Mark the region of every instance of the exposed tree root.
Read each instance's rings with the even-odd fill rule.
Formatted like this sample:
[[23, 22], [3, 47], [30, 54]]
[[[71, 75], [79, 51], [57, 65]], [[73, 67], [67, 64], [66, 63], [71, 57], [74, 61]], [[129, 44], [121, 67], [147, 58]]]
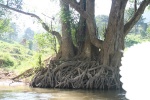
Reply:
[[100, 65], [97, 62], [93, 61], [88, 62], [78, 61], [69, 61], [65, 62], [57, 61], [58, 62], [53, 62], [48, 65], [44, 68], [37, 72], [35, 76], [32, 80], [30, 84], [30, 86], [34, 87], [47, 88], [66, 88], [85, 89], [119, 89], [121, 85], [120, 83], [119, 70], [119, 69], [115, 67], [111, 67]]
[[[33, 68], [32, 68], [25, 70], [25, 71], [18, 75], [12, 78], [10, 78], [11, 80], [16, 81], [23, 81], [21, 80], [26, 79], [35, 74], [35, 72], [39, 71], [40, 68], [35, 68], [37, 69]], [[28, 82], [29, 84], [29, 79]]]
[[22, 73], [10, 79], [12, 79], [13, 80], [18, 79], [22, 77], [26, 78], [27, 77], [31, 76], [33, 71], [32, 67], [31, 69], [29, 69]]

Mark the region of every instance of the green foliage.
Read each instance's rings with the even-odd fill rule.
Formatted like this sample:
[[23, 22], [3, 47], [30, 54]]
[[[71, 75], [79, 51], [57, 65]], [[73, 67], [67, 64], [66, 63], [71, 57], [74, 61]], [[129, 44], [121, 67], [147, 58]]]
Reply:
[[0, 19], [0, 34], [7, 32], [13, 32], [13, 30], [10, 25], [10, 20], [8, 19]]
[[33, 54], [35, 55], [30, 56], [30, 58], [20, 61], [20, 64], [17, 66], [12, 67], [11, 69], [16, 70], [18, 72], [22, 72], [27, 69], [34, 68], [36, 68], [41, 67], [42, 63], [42, 59], [43, 60], [41, 57], [43, 56], [39, 53], [37, 52], [35, 53]]
[[[0, 56], [0, 67], [5, 68], [3, 67], [7, 68], [11, 68], [14, 69], [24, 65], [25, 66], [21, 68], [26, 69], [25, 67], [27, 66], [25, 65], [30, 66], [31, 63], [28, 63], [28, 61], [33, 61], [35, 60], [31, 60], [31, 59], [34, 54], [34, 52], [29, 50], [30, 49], [27, 49], [21, 45], [17, 43], [10, 43], [12, 44], [2, 41], [0, 41], [0, 49], [1, 47]], [[30, 51], [30, 55], [29, 53]]]
[[7, 53], [0, 53], [0, 67], [7, 67], [14, 66], [15, 61], [16, 60], [12, 58], [14, 57], [12, 57]]
[[55, 51], [56, 54], [57, 52], [57, 42], [55, 37], [50, 34], [46, 33], [43, 33], [39, 34], [35, 34], [34, 38], [38, 45], [39, 51], [43, 53], [48, 52], [45, 50], [50, 49], [52, 50]]
[[77, 31], [77, 28], [74, 24], [71, 28], [71, 34], [73, 43], [76, 47], [77, 43], [76, 35]]
[[69, 6], [67, 5], [61, 1], [61, 7], [60, 16], [61, 20], [63, 23], [67, 23], [69, 21], [70, 22], [71, 17], [70, 13], [71, 15], [70, 9], [69, 11]]
[[142, 37], [142, 35], [129, 34], [129, 36], [128, 34], [126, 38], [125, 39], [125, 47], [129, 47], [135, 44], [141, 43], [145, 41], [149, 41], [149, 39], [147, 38]]
[[[135, 4], [135, 0], [129, 0], [129, 2], [128, 2], [130, 6], [126, 8], [128, 9], [125, 10], [125, 22], [126, 22], [134, 15], [135, 11], [134, 4]], [[137, 5], [136, 5], [138, 8], [143, 0], [137, 0]]]
[[108, 16], [104, 15], [98, 15], [100, 16], [96, 16], [96, 22], [98, 34], [98, 37], [102, 40], [104, 40], [105, 30], [106, 32], [106, 27], [108, 23]]
[[134, 12], [134, 8], [133, 7], [129, 7], [129, 8], [125, 10], [125, 22], [128, 22], [131, 18], [132, 16], [133, 18]]
[[140, 36], [138, 35], [134, 36], [136, 35], [130, 34], [132, 35], [128, 35], [125, 40], [125, 47], [129, 47], [133, 45], [134, 44], [140, 43], [141, 41]]
[[146, 33], [146, 37], [150, 40], [150, 24], [146, 31], [147, 35]]
[[21, 73], [28, 69], [33, 68], [39, 68], [43, 66], [43, 62], [42, 62], [47, 56], [48, 55], [49, 55], [50, 50], [46, 50], [47, 52], [43, 54], [44, 53], [40, 53], [38, 52], [32, 51], [17, 43], [9, 43], [2, 41], [0, 41], [0, 49], [1, 47], [0, 56], [0, 68], [11, 70], [12, 70], [18, 73]]
[[[143, 37], [146, 36], [147, 23], [143, 22], [145, 21], [145, 19], [142, 15], [141, 17], [131, 30], [130, 33], [139, 34], [141, 34]], [[134, 13], [134, 9], [132, 6], [130, 7], [129, 8], [125, 10], [125, 24], [127, 22], [133, 17]]]

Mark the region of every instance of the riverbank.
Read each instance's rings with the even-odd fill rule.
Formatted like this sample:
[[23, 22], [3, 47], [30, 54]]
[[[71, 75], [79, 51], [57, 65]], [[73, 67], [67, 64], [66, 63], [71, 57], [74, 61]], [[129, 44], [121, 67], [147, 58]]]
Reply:
[[28, 86], [29, 84], [29, 83], [28, 79], [24, 79], [26, 78], [19, 80], [12, 80], [12, 77], [13, 79], [16, 75], [17, 77], [17, 74], [13, 72], [5, 70], [6, 69], [0, 69], [0, 86]]

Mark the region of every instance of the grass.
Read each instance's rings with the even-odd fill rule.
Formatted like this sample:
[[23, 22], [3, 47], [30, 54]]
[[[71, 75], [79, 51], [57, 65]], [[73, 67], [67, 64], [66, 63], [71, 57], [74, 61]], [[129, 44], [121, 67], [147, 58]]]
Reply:
[[[0, 41], [0, 68], [7, 69], [7, 70], [11, 70], [19, 72], [23, 72], [22, 71], [34, 66], [35, 64], [34, 64], [28, 61], [33, 61], [34, 63], [34, 60], [32, 59], [36, 52], [34, 51], [32, 51], [22, 45], [21, 45], [18, 43], [9, 43], [2, 41]], [[31, 66], [32, 64], [33, 66]]]
[[31, 50], [30, 50], [26, 47], [18, 43], [8, 43], [0, 40], [0, 69], [4, 69], [16, 72], [18, 74], [19, 74], [30, 68], [40, 67], [39, 66], [39, 58], [41, 55], [41, 59], [42, 61], [49, 56], [53, 54], [54, 54], [54, 50], [53, 52], [50, 48], [47, 48], [43, 49], [43, 51], [39, 53], [39, 52]]

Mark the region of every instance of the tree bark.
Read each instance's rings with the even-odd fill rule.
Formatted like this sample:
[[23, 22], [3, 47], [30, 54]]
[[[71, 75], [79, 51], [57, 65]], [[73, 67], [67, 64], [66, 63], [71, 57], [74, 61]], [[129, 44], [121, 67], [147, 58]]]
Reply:
[[86, 7], [86, 11], [80, 7], [80, 5], [75, 1], [77, 0], [61, 0], [63, 1], [67, 4], [71, 4], [69, 5], [75, 9], [75, 10], [79, 12], [82, 17], [86, 19], [89, 31], [90, 31], [89, 34], [91, 43], [98, 48], [101, 48], [102, 46], [102, 42], [104, 41], [99, 40], [96, 35], [95, 32], [96, 32], [95, 28], [96, 29], [95, 19], [95, 15], [93, 18], [93, 14], [96, 12], [87, 12], [90, 11], [90, 7], [92, 7], [91, 10], [91, 11], [96, 10], [91, 6], [94, 6], [95, 7], [94, 3], [95, 5], [95, 0], [94, 1], [92, 0], [86, 0], [86, 5], [89, 7]]
[[[79, 27], [78, 34], [78, 38], [80, 39], [78, 43], [79, 43], [79, 52], [81, 59], [96, 60], [96, 56], [98, 53], [99, 52], [97, 47], [94, 46], [91, 42], [89, 32], [91, 32], [89, 28], [88, 29], [88, 24], [86, 19], [82, 16], [80, 16]], [[92, 10], [90, 11], [92, 18], [93, 16], [93, 20], [95, 16], [94, 12], [95, 12], [94, 4], [95, 0], [92, 1], [93, 5], [90, 5], [89, 1], [88, 3], [87, 0], [81, 0], [80, 2], [80, 6], [83, 10], [84, 8], [84, 11], [87, 11]], [[96, 24], [95, 25], [96, 27]]]
[[127, 0], [112, 0], [112, 4], [111, 9], [109, 16], [109, 19], [106, 33], [104, 42], [103, 47], [101, 50], [100, 55], [100, 60], [101, 64], [106, 65], [112, 66], [114, 67], [118, 67], [120, 64], [121, 59], [122, 55], [122, 52], [119, 51], [124, 50], [124, 11], [126, 6]]
[[61, 59], [64, 60], [68, 60], [73, 57], [74, 57], [73, 42], [72, 43], [71, 32], [70, 23], [69, 19], [70, 21], [70, 16], [69, 5], [65, 4], [62, 0], [60, 0], [61, 12], [61, 21], [62, 29], [61, 27], [62, 31], [62, 41], [61, 50], [62, 54]]
[[88, 30], [89, 34], [88, 32], [90, 43], [91, 41], [91, 59], [93, 60], [97, 60], [99, 53], [99, 48], [103, 47], [102, 46], [102, 42], [104, 41], [99, 40], [97, 34], [96, 28], [95, 13], [95, 0], [86, 0], [86, 11], [87, 11], [89, 15], [89, 20], [88, 17], [86, 22], [87, 24]]
[[[77, 41], [77, 45], [78, 51], [77, 56], [81, 55], [81, 53], [82, 53], [85, 41], [86, 37], [85, 39], [86, 35], [86, 27], [87, 27], [86, 23], [86, 19], [81, 16], [80, 17], [78, 25], [78, 30], [76, 35]], [[80, 7], [85, 10], [86, 10], [86, 0], [80, 0]]]

